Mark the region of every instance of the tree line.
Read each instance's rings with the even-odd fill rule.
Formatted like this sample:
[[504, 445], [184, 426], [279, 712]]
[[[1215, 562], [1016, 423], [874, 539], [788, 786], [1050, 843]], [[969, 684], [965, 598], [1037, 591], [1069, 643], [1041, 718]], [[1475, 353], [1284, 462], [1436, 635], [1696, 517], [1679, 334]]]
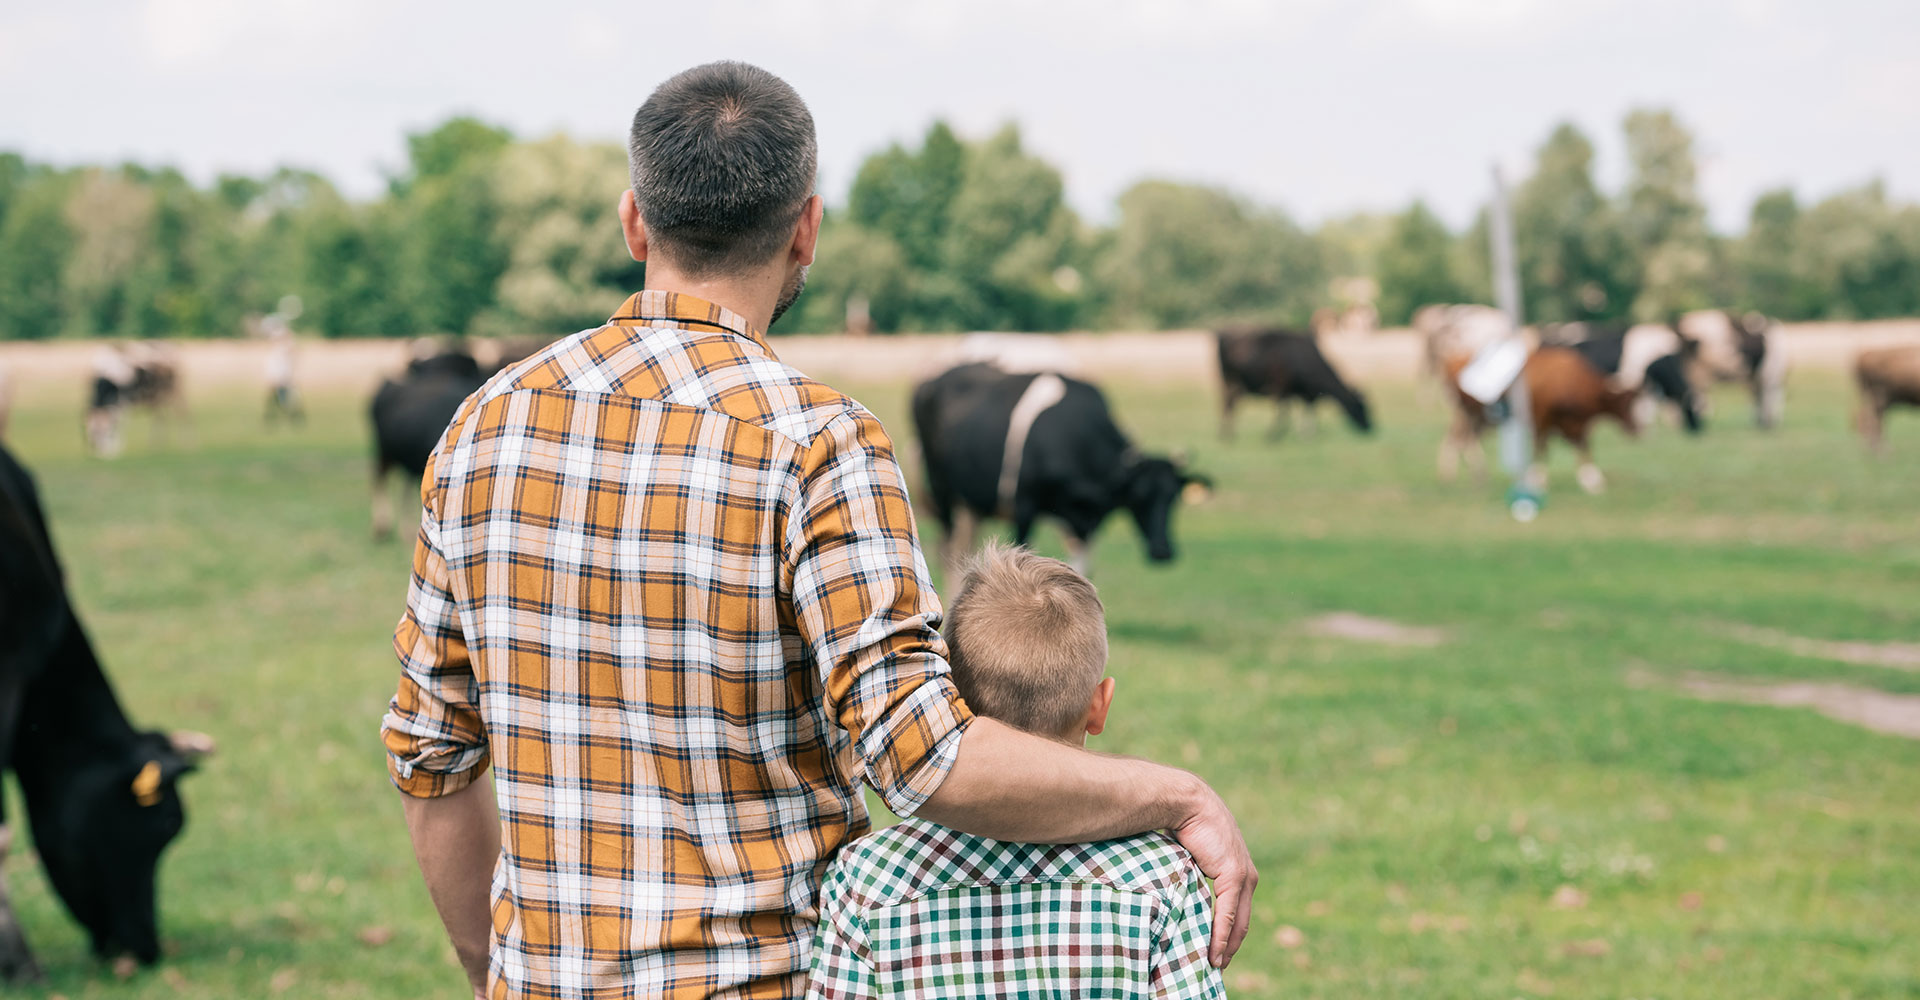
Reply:
[[[625, 152], [616, 144], [513, 137], [506, 129], [464, 116], [408, 137], [408, 162], [377, 199], [352, 201], [318, 173], [288, 168], [260, 177], [229, 175], [199, 187], [175, 170], [134, 165], [59, 168], [0, 153], [0, 338], [233, 336], [290, 292], [305, 303], [298, 328], [325, 336], [558, 334], [600, 323], [643, 278], [614, 225], [613, 198], [625, 185]], [[1089, 224], [1067, 205], [1060, 171], [1026, 149], [1015, 125], [973, 140], [936, 121], [916, 145], [896, 144], [865, 159], [843, 203], [830, 204], [809, 289], [780, 332], [841, 331], [854, 319], [878, 332], [945, 330], [1167, 329], [1234, 323], [1306, 324], [1318, 308], [1348, 305], [1355, 278], [1370, 279], [1382, 324], [1402, 324], [1424, 303], [1489, 301], [1485, 213], [1456, 233], [1418, 199], [1398, 213], [1355, 213], [1308, 229], [1282, 211], [1216, 187], [1146, 179], [1121, 194], [1112, 226]], [[1603, 192], [1593, 178], [1593, 143], [1570, 123], [1553, 129], [1512, 198], [1526, 312], [1531, 320], [1658, 320], [1700, 306], [1756, 309], [1790, 321], [1920, 315], [1920, 205], [1895, 201], [1876, 180], [1805, 206], [1790, 188], [1760, 196], [1741, 235], [1713, 233], [1698, 193], [1693, 136], [1669, 110], [1634, 110], [1622, 122], [1630, 170], [1622, 190]]]

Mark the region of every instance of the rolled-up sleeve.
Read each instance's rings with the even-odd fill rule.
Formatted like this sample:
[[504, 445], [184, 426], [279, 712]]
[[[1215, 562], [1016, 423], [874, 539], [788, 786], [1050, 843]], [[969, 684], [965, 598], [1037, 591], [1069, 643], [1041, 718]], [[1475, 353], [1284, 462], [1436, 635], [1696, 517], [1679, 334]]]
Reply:
[[796, 497], [789, 513], [784, 548], [797, 627], [820, 674], [828, 716], [850, 734], [867, 782], [897, 815], [910, 815], [946, 778], [971, 715], [950, 679], [944, 643], [938, 632], [941, 610], [917, 542], [904, 481], [885, 430], [869, 412], [850, 408], [817, 433], [804, 458]]
[[487, 737], [479, 710], [479, 686], [472, 671], [467, 643], [459, 618], [447, 564], [439, 540], [438, 520], [430, 494], [423, 504], [421, 525], [415, 548], [406, 609], [395, 630], [393, 645], [402, 668], [398, 689], [383, 720], [382, 733], [392, 782], [405, 794], [423, 798], [449, 795], [471, 784], [489, 765]]

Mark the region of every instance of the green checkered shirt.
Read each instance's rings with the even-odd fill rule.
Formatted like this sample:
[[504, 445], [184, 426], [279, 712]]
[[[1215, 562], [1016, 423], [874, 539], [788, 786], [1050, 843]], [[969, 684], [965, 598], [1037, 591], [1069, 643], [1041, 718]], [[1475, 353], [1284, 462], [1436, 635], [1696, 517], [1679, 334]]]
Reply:
[[1220, 974], [1207, 960], [1212, 908], [1209, 886], [1188, 853], [1169, 837], [1156, 833], [1092, 844], [1040, 845], [999, 842], [911, 819], [847, 845], [834, 861], [822, 885], [820, 919], [808, 997], [825, 999], [877, 997], [970, 998], [1213, 998], [1226, 996]]

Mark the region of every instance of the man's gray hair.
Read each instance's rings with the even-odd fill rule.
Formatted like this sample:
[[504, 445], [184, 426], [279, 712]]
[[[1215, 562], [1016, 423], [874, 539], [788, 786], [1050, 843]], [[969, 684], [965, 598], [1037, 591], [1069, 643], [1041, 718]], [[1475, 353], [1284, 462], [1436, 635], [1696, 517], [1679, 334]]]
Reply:
[[651, 242], [679, 268], [695, 276], [734, 273], [766, 263], [785, 247], [815, 182], [817, 151], [813, 120], [803, 100], [785, 81], [755, 66], [723, 60], [686, 70], [661, 84], [634, 115], [629, 142], [630, 182]]

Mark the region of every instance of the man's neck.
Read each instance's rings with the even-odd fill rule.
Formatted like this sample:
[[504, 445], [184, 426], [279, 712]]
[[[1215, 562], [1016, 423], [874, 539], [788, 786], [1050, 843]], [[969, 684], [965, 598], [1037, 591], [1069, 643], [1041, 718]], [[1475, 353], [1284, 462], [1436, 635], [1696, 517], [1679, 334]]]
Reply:
[[742, 317], [753, 330], [764, 333], [771, 324], [773, 308], [778, 299], [782, 279], [778, 272], [765, 270], [747, 275], [692, 277], [656, 257], [647, 263], [643, 290], [672, 292], [697, 297], [713, 303]]

